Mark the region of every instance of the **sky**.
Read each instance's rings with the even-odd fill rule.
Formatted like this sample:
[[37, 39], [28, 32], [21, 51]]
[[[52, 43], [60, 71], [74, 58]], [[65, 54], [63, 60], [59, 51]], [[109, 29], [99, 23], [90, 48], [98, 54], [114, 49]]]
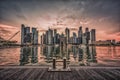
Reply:
[[[87, 26], [89, 29], [96, 29], [96, 34], [97, 40], [103, 40], [114, 39], [118, 41], [120, 41], [120, 0], [0, 0], [0, 36], [6, 39], [8, 39], [15, 33], [20, 30], [21, 24], [25, 24], [27, 26], [33, 27], [37, 27], [40, 32], [41, 35], [42, 31], [47, 30], [49, 27], [54, 29], [55, 28], [59, 30], [57, 31], [63, 32], [66, 27], [70, 28], [71, 32], [73, 31], [77, 32], [79, 27], [82, 26], [84, 31]], [[20, 34], [19, 34], [13, 39], [17, 40], [20, 40]]]

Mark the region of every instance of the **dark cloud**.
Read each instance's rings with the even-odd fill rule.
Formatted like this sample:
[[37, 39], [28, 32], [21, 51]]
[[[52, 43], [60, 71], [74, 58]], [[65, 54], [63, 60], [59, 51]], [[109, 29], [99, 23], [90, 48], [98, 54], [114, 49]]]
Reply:
[[[120, 24], [120, 0], [1, 0], [0, 3], [0, 21], [13, 22], [15, 21], [17, 23], [25, 21], [30, 20], [30, 18], [34, 19], [40, 17], [44, 14], [45, 15], [53, 15], [57, 14], [57, 18], [60, 18], [60, 20], [64, 20], [63, 21], [71, 19], [71, 20], [76, 21], [74, 20], [82, 21], [86, 22], [86, 20], [97, 19], [93, 22], [97, 22], [97, 25], [101, 24], [98, 20], [104, 17], [112, 17], [110, 18], [109, 19], [110, 23]], [[113, 26], [117, 29], [118, 26]], [[104, 20], [109, 20], [107, 19], [106, 19]]]
[[26, 22], [27, 18], [23, 15], [16, 14], [18, 15], [15, 16], [19, 18], [17, 19], [25, 20]]

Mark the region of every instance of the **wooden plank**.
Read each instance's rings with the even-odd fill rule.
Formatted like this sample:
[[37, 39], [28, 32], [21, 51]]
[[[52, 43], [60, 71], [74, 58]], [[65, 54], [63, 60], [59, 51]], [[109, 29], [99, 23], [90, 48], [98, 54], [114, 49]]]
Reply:
[[70, 72], [49, 72], [48, 73], [47, 68], [6, 68], [4, 69], [0, 69], [0, 80], [119, 80], [120, 76], [119, 73], [120, 75], [120, 69], [110, 68], [106, 69], [108, 68], [71, 68], [72, 71]]

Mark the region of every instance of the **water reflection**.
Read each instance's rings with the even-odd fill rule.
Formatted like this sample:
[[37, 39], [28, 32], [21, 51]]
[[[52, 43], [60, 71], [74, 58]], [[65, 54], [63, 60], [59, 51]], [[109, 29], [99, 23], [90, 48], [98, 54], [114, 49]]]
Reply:
[[54, 58], [52, 57], [56, 57], [57, 60], [63, 60], [63, 57], [66, 57], [67, 60], [70, 61], [69, 65], [76, 65], [95, 66], [120, 66], [120, 47], [116, 46], [101, 46], [97, 47], [93, 46], [77, 45], [66, 45], [66, 49], [63, 45], [63, 47], [62, 49], [60, 45], [53, 45], [55, 46], [47, 45], [44, 45], [40, 46], [34, 46], [28, 47], [14, 48], [10, 48], [0, 49], [0, 65], [51, 65], [51, 63], [50, 61]]
[[91, 46], [81, 45], [83, 46], [79, 45], [66, 45], [60, 44], [62, 45], [57, 45], [53, 46], [47, 45], [41, 46], [41, 51], [40, 52], [45, 56], [47, 61], [50, 62], [48, 61], [53, 59], [53, 57], [56, 57], [56, 59], [61, 59], [62, 60], [65, 56], [66, 58], [66, 59], [70, 61], [71, 64], [75, 62], [79, 62], [76, 64], [81, 65], [87, 65], [91, 62], [95, 62], [96, 63], [97, 62], [96, 57], [96, 50], [95, 46]]
[[33, 46], [31, 47], [21, 47], [21, 49], [20, 53], [21, 51], [20, 56], [20, 65], [24, 65], [30, 63], [37, 63], [38, 61], [38, 47], [37, 46]]

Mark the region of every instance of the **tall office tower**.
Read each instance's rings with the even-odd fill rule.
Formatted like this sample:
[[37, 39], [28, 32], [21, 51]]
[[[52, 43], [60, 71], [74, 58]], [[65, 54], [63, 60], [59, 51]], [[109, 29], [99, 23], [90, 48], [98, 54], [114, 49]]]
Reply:
[[25, 38], [24, 39], [25, 43], [31, 43], [31, 38], [30, 27], [25, 27]]
[[24, 39], [25, 43], [31, 43], [31, 39], [32, 33], [28, 33], [26, 34]]
[[60, 35], [60, 57], [62, 57], [62, 58], [66, 56], [66, 52], [67, 44], [66, 46], [67, 41], [66, 43], [66, 38], [63, 33]]
[[38, 44], [38, 32], [36, 28], [32, 28], [32, 44]]
[[43, 35], [40, 36], [41, 46], [43, 43]]
[[77, 38], [77, 36], [75, 32], [73, 32], [73, 44], [77, 44], [78, 43]]
[[45, 38], [44, 41], [45, 39], [45, 44], [48, 44], [48, 29], [45, 34]]
[[26, 34], [30, 33], [30, 27], [26, 27]]
[[36, 31], [35, 36], [35, 44], [38, 44], [38, 31]]
[[46, 34], [43, 33], [43, 44], [46, 44]]
[[78, 36], [78, 43], [81, 44], [82, 44], [82, 38], [83, 30], [82, 32], [82, 27], [83, 26], [79, 27]]
[[57, 29], [54, 29], [54, 31], [53, 42], [55, 45], [57, 42]]
[[87, 43], [86, 34], [84, 32], [82, 35], [82, 44], [86, 45]]
[[60, 36], [58, 32], [56, 35], [56, 44], [59, 44], [60, 42]]
[[57, 33], [57, 29], [54, 29], [54, 37]]
[[73, 37], [70, 37], [69, 42], [71, 45], [73, 42]]
[[53, 44], [53, 30], [49, 29], [46, 35], [47, 35], [48, 40], [47, 44]]
[[32, 44], [36, 43], [35, 42], [35, 38], [36, 28], [32, 28]]
[[86, 28], [85, 31], [86, 41], [88, 45], [90, 38], [90, 33], [88, 28]]
[[24, 36], [25, 38], [24, 31], [25, 33], [24, 29], [25, 31], [25, 25], [23, 23], [21, 26], [21, 45], [25, 44], [24, 43]]
[[65, 32], [67, 44], [69, 43], [70, 34], [70, 30], [67, 28], [66, 27]]
[[91, 44], [95, 44], [94, 43], [96, 40], [96, 30], [95, 29], [91, 29], [91, 33], [90, 36], [91, 40]]

